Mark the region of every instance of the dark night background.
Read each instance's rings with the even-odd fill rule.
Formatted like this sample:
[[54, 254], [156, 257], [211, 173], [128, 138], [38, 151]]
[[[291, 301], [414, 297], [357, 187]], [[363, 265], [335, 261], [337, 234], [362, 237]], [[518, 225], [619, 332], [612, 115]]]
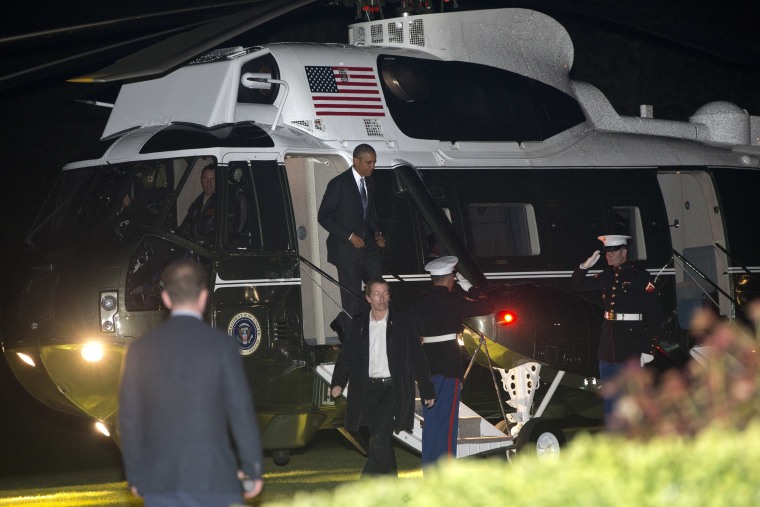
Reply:
[[[13, 259], [64, 162], [74, 160], [81, 147], [99, 139], [110, 110], [74, 101], [78, 99], [114, 102], [119, 85], [90, 85], [65, 83], [65, 79], [98, 69], [144, 46], [149, 40], [3, 81], [1, 77], [86, 51], [247, 7], [242, 5], [176, 13], [112, 26], [26, 40], [8, 39], [21, 34], [119, 18], [206, 5], [210, 2], [169, 0], [118, 2], [82, 0], [75, 2], [28, 2], [15, 4], [0, 28], [0, 60], [4, 69], [0, 78], [0, 156], [6, 176], [0, 207], [3, 247], [0, 251], [1, 276], [13, 266]], [[555, 17], [570, 33], [576, 52], [571, 78], [596, 85], [621, 115], [638, 115], [640, 104], [653, 104], [656, 118], [687, 120], [702, 104], [718, 100], [732, 101], [754, 115], [760, 115], [760, 7], [753, 2], [699, 2], [643, 0], [590, 0], [480, 1], [458, 0], [462, 9], [490, 7], [529, 7]], [[0, 362], [0, 478], [38, 473], [117, 467], [120, 461], [114, 443], [94, 435], [90, 422], [61, 415], [33, 401], [15, 380], [4, 360]], [[228, 45], [250, 46], [272, 41], [346, 42], [346, 26], [354, 20], [355, 9], [323, 3], [297, 11], [233, 39]]]

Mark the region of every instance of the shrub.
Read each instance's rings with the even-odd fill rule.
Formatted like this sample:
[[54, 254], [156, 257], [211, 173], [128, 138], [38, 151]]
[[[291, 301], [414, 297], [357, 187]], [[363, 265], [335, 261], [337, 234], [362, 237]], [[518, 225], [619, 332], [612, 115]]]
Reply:
[[492, 505], [585, 507], [710, 506], [756, 507], [760, 502], [760, 424], [753, 424], [745, 432], [725, 431], [717, 427], [709, 428], [694, 439], [678, 437], [659, 437], [643, 442], [607, 435], [580, 435], [569, 445], [558, 461], [541, 461], [532, 455], [519, 457], [512, 463], [496, 458], [451, 461], [426, 471], [423, 479], [378, 478], [360, 481], [340, 487], [329, 493], [298, 493], [292, 501], [272, 505], [303, 507], [391, 507], [407, 505], [417, 507], [459, 507]]

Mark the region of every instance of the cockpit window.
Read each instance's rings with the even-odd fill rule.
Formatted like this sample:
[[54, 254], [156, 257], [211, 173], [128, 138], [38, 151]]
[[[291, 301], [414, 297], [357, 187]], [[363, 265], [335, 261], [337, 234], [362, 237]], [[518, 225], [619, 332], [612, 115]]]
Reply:
[[172, 161], [148, 161], [108, 165], [98, 167], [68, 170], [61, 175], [29, 235], [29, 240], [33, 241], [59, 235], [91, 234], [109, 230], [122, 238], [135, 227], [155, 225], [162, 213], [174, 185], [174, 173], [168, 170]]
[[394, 56], [380, 56], [378, 64], [385, 101], [392, 117], [404, 134], [412, 138], [448, 141], [542, 141], [585, 121], [585, 117], [577, 101], [571, 96], [542, 82], [508, 71], [478, 64]]

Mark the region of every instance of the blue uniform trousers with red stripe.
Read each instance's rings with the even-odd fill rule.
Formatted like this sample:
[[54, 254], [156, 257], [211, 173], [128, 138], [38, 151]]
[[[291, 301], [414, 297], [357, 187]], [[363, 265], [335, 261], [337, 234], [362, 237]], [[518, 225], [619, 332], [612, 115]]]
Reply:
[[434, 463], [443, 456], [449, 456], [456, 459], [457, 449], [458, 425], [460, 390], [460, 378], [449, 378], [438, 374], [431, 377], [434, 386], [436, 395], [435, 403], [432, 408], [423, 407], [422, 458], [423, 467]]

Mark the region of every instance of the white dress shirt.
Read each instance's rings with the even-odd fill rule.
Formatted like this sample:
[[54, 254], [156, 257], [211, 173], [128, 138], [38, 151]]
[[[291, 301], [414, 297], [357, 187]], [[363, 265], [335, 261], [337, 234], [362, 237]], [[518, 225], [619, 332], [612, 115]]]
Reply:
[[385, 316], [379, 320], [374, 320], [370, 311], [369, 326], [369, 378], [387, 378], [391, 376], [388, 362], [386, 336], [387, 327], [388, 311], [386, 311]]

